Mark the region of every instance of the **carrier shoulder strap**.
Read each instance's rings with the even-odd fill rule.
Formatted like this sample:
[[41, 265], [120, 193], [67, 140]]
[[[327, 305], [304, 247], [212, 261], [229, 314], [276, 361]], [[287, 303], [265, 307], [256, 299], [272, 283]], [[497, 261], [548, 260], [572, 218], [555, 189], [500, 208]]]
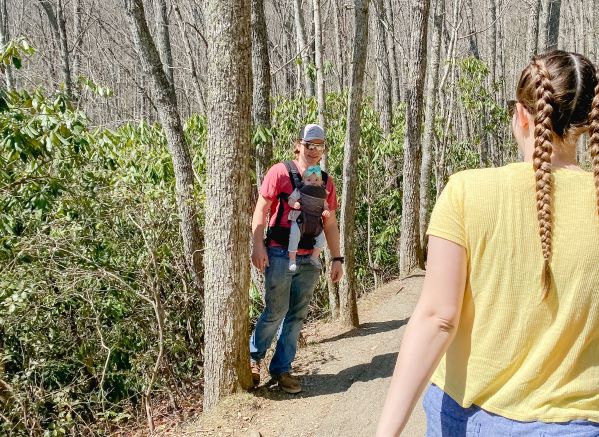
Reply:
[[302, 179], [300, 175], [296, 165], [295, 164], [292, 160], [287, 160], [283, 162], [286, 167], [290, 178], [291, 184], [293, 189], [300, 188], [302, 184]]

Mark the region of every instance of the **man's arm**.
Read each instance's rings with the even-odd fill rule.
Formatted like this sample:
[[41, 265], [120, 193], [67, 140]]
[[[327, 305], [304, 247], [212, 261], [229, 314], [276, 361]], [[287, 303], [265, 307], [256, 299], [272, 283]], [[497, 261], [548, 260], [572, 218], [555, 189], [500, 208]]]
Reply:
[[267, 221], [267, 216], [271, 206], [272, 201], [265, 198], [260, 194], [253, 214], [252, 223], [253, 246], [251, 259], [255, 267], [261, 271], [263, 271], [269, 265], [267, 253], [264, 243], [264, 232]]
[[[340, 257], [340, 235], [336, 215], [334, 211], [330, 211], [330, 215], [327, 217], [323, 217], [323, 228], [326, 238], [329, 250], [332, 257]], [[330, 273], [332, 281], [336, 283], [340, 280], [343, 275], [343, 264], [338, 261], [334, 261], [331, 266]]]

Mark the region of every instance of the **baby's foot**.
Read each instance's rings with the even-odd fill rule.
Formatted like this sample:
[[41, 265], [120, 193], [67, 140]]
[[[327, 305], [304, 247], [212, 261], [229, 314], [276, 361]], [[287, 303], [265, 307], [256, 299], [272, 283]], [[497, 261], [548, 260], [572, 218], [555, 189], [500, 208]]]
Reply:
[[297, 266], [295, 262], [290, 262], [289, 266], [289, 270], [293, 272], [297, 270]]

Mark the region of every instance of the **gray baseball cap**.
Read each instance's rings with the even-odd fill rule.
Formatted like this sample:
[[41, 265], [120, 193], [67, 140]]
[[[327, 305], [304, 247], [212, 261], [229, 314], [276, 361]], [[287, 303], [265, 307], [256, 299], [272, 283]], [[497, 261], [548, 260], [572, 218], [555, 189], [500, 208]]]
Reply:
[[307, 124], [300, 132], [300, 138], [304, 141], [325, 140], [325, 135], [324, 131], [322, 127], [316, 124]]

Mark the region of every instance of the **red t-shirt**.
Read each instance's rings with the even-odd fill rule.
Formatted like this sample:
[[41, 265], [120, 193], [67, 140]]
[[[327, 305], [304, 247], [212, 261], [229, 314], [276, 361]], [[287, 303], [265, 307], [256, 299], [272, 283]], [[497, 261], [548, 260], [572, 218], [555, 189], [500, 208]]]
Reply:
[[[277, 209], [279, 205], [278, 195], [283, 192], [292, 194], [293, 188], [288, 171], [283, 161], [270, 168], [263, 180], [260, 190], [260, 195], [268, 200], [272, 201], [269, 217], [269, 226], [274, 226], [276, 221], [277, 213]], [[328, 204], [329, 209], [332, 213], [338, 207], [334, 181], [330, 174], [327, 180], [326, 189], [328, 195], [326, 200]], [[290, 227], [291, 223], [288, 220], [288, 216], [291, 209], [287, 202], [283, 202], [283, 214], [279, 225], [283, 227]], [[300, 166], [297, 160], [293, 160], [296, 166], [301, 177], [305, 169]], [[298, 249], [298, 255], [310, 254], [311, 250], [306, 250]], [[277, 242], [271, 241], [270, 246], [280, 246]]]

